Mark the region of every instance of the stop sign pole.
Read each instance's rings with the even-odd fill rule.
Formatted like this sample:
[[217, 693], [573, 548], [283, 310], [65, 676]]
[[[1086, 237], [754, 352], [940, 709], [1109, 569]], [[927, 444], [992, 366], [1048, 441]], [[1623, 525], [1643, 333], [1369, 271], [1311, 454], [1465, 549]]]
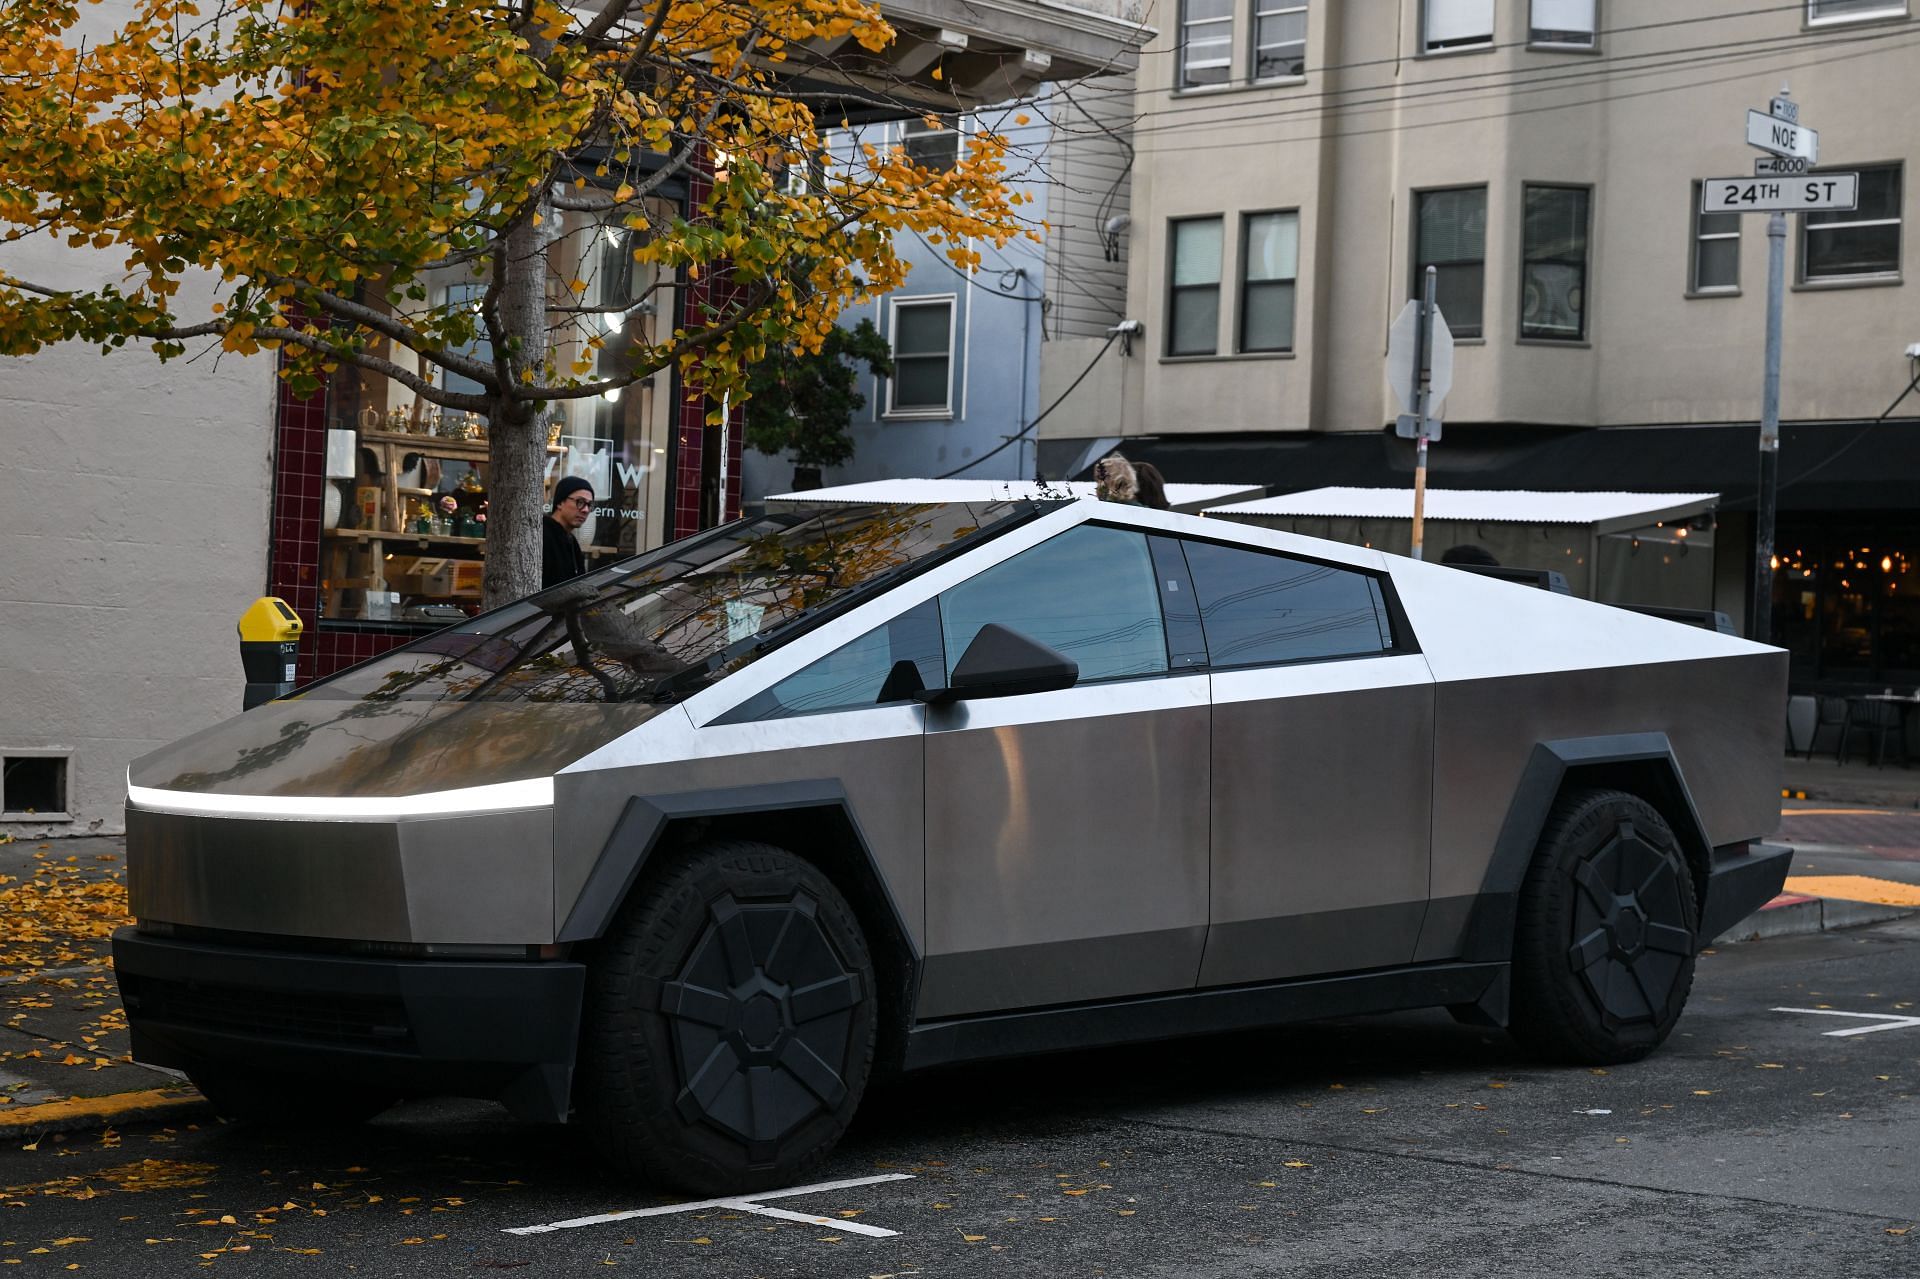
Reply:
[[1390, 328], [1387, 359], [1389, 384], [1405, 411], [1395, 421], [1398, 436], [1417, 440], [1411, 555], [1416, 560], [1423, 558], [1425, 496], [1428, 444], [1442, 433], [1437, 415], [1452, 382], [1453, 343], [1451, 333], [1436, 306], [1437, 268], [1429, 265], [1424, 272], [1422, 299], [1409, 301]]

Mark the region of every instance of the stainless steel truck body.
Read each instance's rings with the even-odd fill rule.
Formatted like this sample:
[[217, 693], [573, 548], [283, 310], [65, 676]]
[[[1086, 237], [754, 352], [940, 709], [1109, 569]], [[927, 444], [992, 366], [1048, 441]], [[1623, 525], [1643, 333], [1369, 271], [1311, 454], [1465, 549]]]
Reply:
[[1681, 1013], [1697, 949], [1779, 890], [1786, 859], [1757, 842], [1775, 826], [1787, 655], [1729, 636], [1346, 545], [1124, 504], [1071, 502], [837, 508], [745, 521], [616, 565], [389, 653], [141, 759], [129, 775], [129, 884], [136, 924], [114, 940], [137, 1058], [184, 1069], [231, 1115], [370, 1114], [399, 1096], [436, 1092], [498, 1097], [530, 1119], [584, 1118], [616, 1164], [700, 1191], [764, 1186], [796, 1176], [829, 1151], [874, 1071], [1439, 1004], [1556, 1058], [1621, 1062], [1652, 1050]]

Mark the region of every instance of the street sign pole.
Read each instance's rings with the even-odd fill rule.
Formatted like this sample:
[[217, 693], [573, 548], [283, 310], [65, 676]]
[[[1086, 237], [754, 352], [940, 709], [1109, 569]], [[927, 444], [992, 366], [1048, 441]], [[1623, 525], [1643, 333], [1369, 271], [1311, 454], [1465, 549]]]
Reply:
[[1781, 364], [1786, 215], [1778, 210], [1771, 214], [1768, 222], [1769, 259], [1762, 412], [1759, 435], [1759, 482], [1756, 515], [1754, 571], [1749, 637], [1759, 643], [1769, 643], [1774, 575], [1775, 527], [1779, 450], [1779, 397]]
[[1424, 273], [1422, 306], [1420, 310], [1413, 364], [1413, 412], [1418, 430], [1411, 542], [1411, 557], [1417, 561], [1423, 559], [1424, 519], [1424, 501], [1429, 440], [1428, 393], [1421, 371], [1425, 364], [1437, 294], [1437, 268], [1429, 264]]

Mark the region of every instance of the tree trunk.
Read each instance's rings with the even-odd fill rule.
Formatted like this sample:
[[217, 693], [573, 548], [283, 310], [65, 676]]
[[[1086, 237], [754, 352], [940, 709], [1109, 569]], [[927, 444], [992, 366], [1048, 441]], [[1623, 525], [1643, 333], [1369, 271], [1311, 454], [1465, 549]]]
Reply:
[[524, 220], [508, 233], [498, 309], [504, 333], [494, 335], [495, 349], [506, 353], [508, 384], [494, 400], [489, 431], [489, 513], [483, 588], [483, 607], [493, 609], [540, 589], [544, 482], [547, 457], [543, 416], [532, 401], [512, 397], [508, 388], [522, 385], [521, 370], [537, 368], [546, 356], [546, 254], [554, 213], [544, 192], [536, 204], [537, 216]]

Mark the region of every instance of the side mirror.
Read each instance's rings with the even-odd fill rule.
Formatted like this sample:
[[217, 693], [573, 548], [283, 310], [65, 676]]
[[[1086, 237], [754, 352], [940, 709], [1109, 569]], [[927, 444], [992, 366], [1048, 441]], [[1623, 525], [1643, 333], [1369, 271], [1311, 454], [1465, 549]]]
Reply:
[[916, 699], [933, 705], [967, 698], [996, 697], [1058, 690], [1072, 687], [1078, 680], [1078, 663], [1051, 647], [997, 623], [988, 623], [977, 633], [949, 674], [949, 688], [916, 692]]

